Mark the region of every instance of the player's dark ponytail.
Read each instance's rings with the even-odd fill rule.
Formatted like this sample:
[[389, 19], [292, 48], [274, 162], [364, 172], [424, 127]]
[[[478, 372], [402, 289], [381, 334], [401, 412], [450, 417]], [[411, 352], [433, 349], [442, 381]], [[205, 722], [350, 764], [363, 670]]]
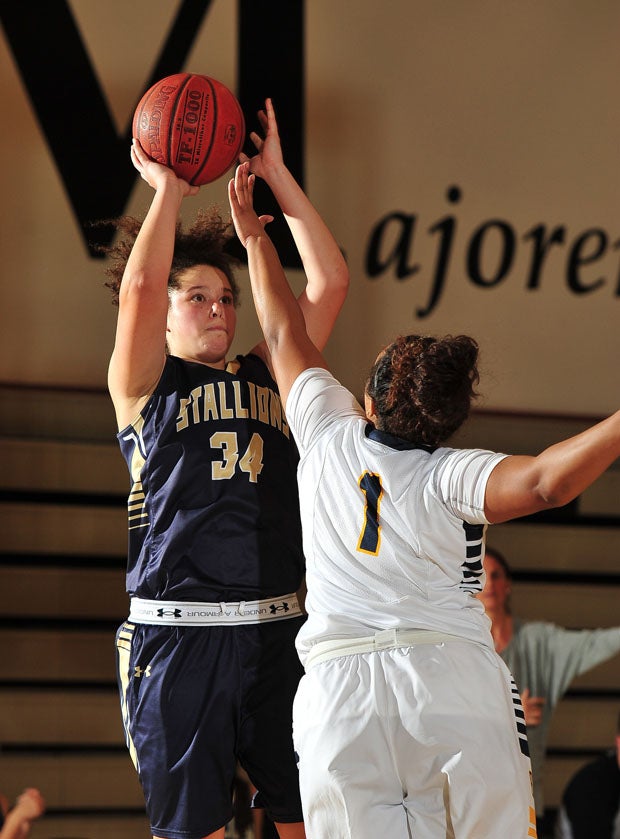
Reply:
[[374, 399], [379, 428], [409, 441], [436, 446], [446, 441], [462, 424], [468, 416], [479, 378], [477, 367], [478, 346], [474, 339], [464, 335], [439, 338], [411, 335], [399, 338], [385, 349], [373, 366], [366, 388], [369, 396]]

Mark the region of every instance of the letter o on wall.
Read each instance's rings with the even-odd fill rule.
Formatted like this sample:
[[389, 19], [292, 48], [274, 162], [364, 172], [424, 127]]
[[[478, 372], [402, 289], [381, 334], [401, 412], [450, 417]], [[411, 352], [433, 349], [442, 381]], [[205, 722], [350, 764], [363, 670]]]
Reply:
[[[491, 287], [501, 282], [510, 270], [513, 262], [516, 248], [516, 235], [510, 224], [502, 220], [492, 219], [480, 225], [472, 235], [467, 252], [467, 269], [468, 275], [474, 284], [485, 287]], [[500, 236], [499, 247], [495, 247], [497, 258], [493, 269], [488, 276], [484, 273], [483, 265], [485, 248], [489, 250], [488, 238], [493, 232]]]

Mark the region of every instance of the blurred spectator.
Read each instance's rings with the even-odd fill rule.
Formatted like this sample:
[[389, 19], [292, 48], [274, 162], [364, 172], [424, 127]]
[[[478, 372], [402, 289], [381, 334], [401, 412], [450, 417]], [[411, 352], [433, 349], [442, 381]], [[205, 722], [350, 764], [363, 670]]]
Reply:
[[512, 614], [509, 601], [511, 592], [512, 574], [507, 561], [498, 550], [487, 545], [484, 563], [486, 577], [483, 591], [479, 596], [492, 623], [491, 629], [496, 649], [511, 671], [521, 695], [525, 716], [531, 760], [535, 802], [540, 834], [544, 835], [544, 822], [543, 773], [548, 731], [554, 709], [574, 678], [620, 652], [620, 628], [585, 630], [570, 630], [545, 622], [524, 622]]

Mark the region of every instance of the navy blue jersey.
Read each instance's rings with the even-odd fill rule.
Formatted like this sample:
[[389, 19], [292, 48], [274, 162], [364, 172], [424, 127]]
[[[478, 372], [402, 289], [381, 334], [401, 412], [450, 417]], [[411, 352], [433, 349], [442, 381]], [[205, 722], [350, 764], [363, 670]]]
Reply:
[[239, 356], [224, 371], [169, 356], [157, 388], [137, 420], [117, 435], [133, 481], [129, 498], [129, 544], [127, 592], [139, 598], [207, 602], [253, 600], [297, 591], [303, 577], [303, 561], [296, 475], [298, 456], [282, 408], [276, 385], [265, 364], [257, 355]]

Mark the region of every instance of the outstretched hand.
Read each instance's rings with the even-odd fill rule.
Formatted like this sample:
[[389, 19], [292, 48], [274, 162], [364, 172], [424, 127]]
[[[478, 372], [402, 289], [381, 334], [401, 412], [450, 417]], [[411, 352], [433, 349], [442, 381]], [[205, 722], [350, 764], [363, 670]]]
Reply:
[[159, 163], [150, 157], [145, 151], [137, 138], [133, 138], [131, 149], [131, 159], [134, 166], [143, 178], [155, 191], [167, 182], [176, 182], [179, 186], [183, 197], [197, 194], [200, 187], [191, 185], [186, 181], [178, 177], [171, 168]]
[[250, 162], [246, 161], [237, 167], [234, 178], [229, 181], [228, 189], [232, 218], [237, 235], [242, 245], [246, 248], [249, 239], [263, 235], [266, 224], [273, 220], [273, 216], [269, 215], [257, 216], [253, 204], [253, 189], [256, 175], [250, 173]]
[[249, 158], [245, 153], [241, 153], [240, 158], [241, 162], [250, 162], [250, 172], [268, 181], [270, 174], [275, 173], [277, 169], [283, 165], [283, 157], [275, 112], [271, 99], [267, 98], [265, 102], [265, 109], [258, 111], [258, 119], [264, 134], [264, 138], [254, 131], [250, 132], [250, 138], [257, 150], [257, 154]]

